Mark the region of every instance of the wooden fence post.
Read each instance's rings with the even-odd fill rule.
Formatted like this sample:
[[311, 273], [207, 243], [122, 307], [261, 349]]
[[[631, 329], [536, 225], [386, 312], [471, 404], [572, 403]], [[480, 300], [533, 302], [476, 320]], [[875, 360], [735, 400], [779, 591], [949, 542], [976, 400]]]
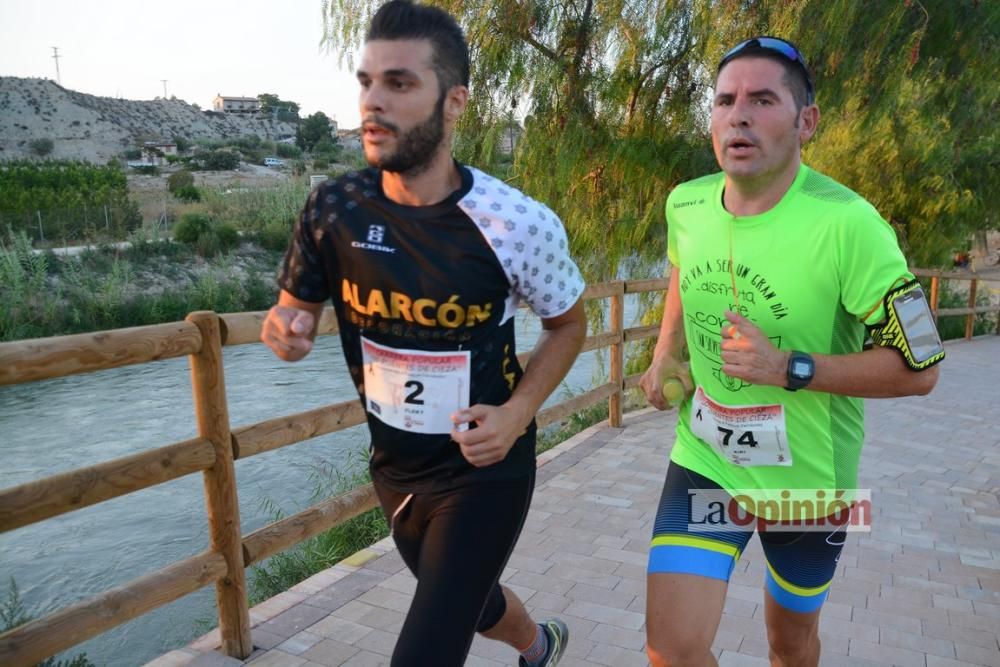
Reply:
[[935, 329], [939, 326], [938, 316], [937, 314], [939, 301], [940, 278], [937, 274], [931, 277], [930, 292], [930, 308], [934, 317]]
[[610, 380], [615, 388], [615, 393], [609, 397], [609, 426], [619, 429], [622, 425], [624, 402], [624, 297], [625, 282], [618, 282], [615, 294], [611, 297], [610, 312], [610, 317], [612, 332], [618, 335], [617, 341], [610, 346]]
[[968, 307], [973, 310], [966, 316], [966, 327], [965, 336], [966, 340], [970, 340], [973, 336], [976, 313], [975, 314], [977, 285], [977, 281], [974, 277], [971, 281], [969, 293]]
[[211, 442], [215, 452], [215, 464], [204, 472], [204, 479], [211, 549], [225, 557], [228, 574], [215, 582], [222, 650], [226, 655], [238, 658], [247, 658], [254, 649], [252, 645], [235, 471], [222, 361], [220, 318], [214, 312], [200, 311], [189, 314], [186, 320], [198, 327], [202, 338], [201, 351], [190, 356], [194, 402], [199, 434]]

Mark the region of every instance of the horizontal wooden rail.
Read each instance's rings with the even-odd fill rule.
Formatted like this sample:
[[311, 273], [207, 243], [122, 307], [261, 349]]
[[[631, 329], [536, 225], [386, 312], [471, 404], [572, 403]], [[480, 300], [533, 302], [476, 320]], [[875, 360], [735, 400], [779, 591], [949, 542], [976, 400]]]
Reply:
[[276, 418], [251, 425], [233, 429], [232, 436], [234, 443], [234, 458], [241, 459], [354, 426], [365, 423], [366, 414], [360, 402], [356, 399], [299, 413]]
[[613, 383], [606, 383], [566, 401], [539, 412], [536, 418], [538, 428], [543, 428], [553, 423], [558, 422], [583, 409], [590, 407], [607, 399], [618, 390]]
[[915, 277], [935, 277], [944, 279], [965, 280], [989, 280], [992, 278], [985, 276], [975, 273], [971, 273], [952, 271], [948, 271], [940, 269], [931, 269], [911, 268], [910, 271]]
[[621, 332], [607, 332], [590, 336], [585, 339], [580, 351], [581, 354], [587, 352], [603, 348], [621, 341]]
[[631, 342], [645, 339], [657, 336], [660, 328], [659, 324], [640, 327], [629, 328], [624, 331], [624, 340], [627, 342]]
[[204, 438], [196, 438], [159, 448], [0, 490], [0, 532], [8, 531], [152, 486], [211, 467], [215, 459], [212, 444]]
[[9, 667], [26, 667], [93, 637], [105, 631], [208, 585], [227, 574], [225, 559], [218, 553], [204, 552], [86, 600], [20, 626], [0, 635], [0, 664]]
[[662, 291], [667, 289], [669, 285], [669, 278], [655, 278], [657, 279], [635, 280], [629, 280], [625, 281], [625, 294], [631, 294], [655, 291]]
[[183, 356], [198, 352], [202, 343], [197, 327], [186, 322], [173, 323], [38, 339], [0, 343], [0, 386], [29, 382]]
[[583, 300], [590, 300], [610, 297], [623, 293], [624, 289], [624, 283], [620, 281], [615, 282], [601, 283], [587, 286], [582, 296]]
[[623, 384], [623, 389], [631, 389], [638, 388], [642, 375], [643, 374], [635, 374], [626, 377]]
[[976, 314], [987, 314], [996, 312], [1000, 312], [1000, 306], [979, 306], [972, 308], [965, 307], [959, 308], [942, 308], [937, 310], [936, 315], [940, 317], [951, 316], [971, 315]]
[[244, 566], [249, 566], [336, 526], [350, 519], [378, 506], [378, 499], [371, 483], [354, 488], [347, 492], [327, 499], [301, 512], [268, 525], [244, 537], [243, 542]]
[[[222, 346], [233, 346], [260, 342], [261, 327], [268, 311], [223, 314], [219, 315], [222, 322]], [[317, 331], [317, 335], [329, 335], [339, 333], [339, 328], [334, 309], [327, 306], [323, 311]]]

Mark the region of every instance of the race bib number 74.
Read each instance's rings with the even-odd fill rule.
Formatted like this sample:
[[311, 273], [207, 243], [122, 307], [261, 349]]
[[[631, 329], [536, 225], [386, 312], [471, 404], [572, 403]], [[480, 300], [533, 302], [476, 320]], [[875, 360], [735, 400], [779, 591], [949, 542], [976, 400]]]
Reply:
[[406, 431], [428, 434], [448, 434], [452, 429], [451, 415], [458, 410], [469, 407], [470, 393], [470, 351], [430, 352], [426, 351], [397, 349], [380, 345], [361, 337], [366, 410], [385, 424]]
[[692, 398], [690, 412], [690, 427], [692, 432], [715, 449], [722, 457], [739, 466], [792, 466], [792, 457], [787, 438], [783, 405], [778, 404], [772, 405], [723, 405], [709, 398], [700, 385]]

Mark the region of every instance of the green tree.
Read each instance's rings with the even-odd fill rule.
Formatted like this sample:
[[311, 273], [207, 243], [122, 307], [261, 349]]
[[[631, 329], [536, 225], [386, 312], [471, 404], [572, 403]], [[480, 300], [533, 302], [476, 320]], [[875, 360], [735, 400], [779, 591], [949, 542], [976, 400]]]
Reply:
[[300, 105], [294, 102], [280, 99], [277, 95], [269, 93], [264, 93], [257, 96], [261, 106], [261, 113], [269, 115], [278, 120], [289, 122], [295, 122], [299, 121], [299, 115]]
[[325, 139], [328, 140], [332, 137], [332, 125], [329, 118], [322, 112], [318, 111], [306, 118], [298, 127], [296, 133], [296, 143], [303, 151], [311, 151], [314, 146]]
[[193, 173], [185, 169], [181, 169], [169, 176], [167, 180], [167, 186], [169, 191], [174, 195], [181, 188], [195, 185], [195, 181]]
[[[706, 131], [715, 66], [727, 48], [754, 34], [780, 34], [798, 43], [813, 65], [823, 117], [819, 133], [805, 150], [805, 161], [867, 196], [896, 227], [913, 263], [942, 262], [971, 230], [998, 226], [997, 213], [986, 207], [985, 196], [999, 187], [997, 112], [1000, 90], [993, 81], [1000, 59], [1000, 3], [977, 0], [905, 0], [864, 3], [847, 0], [496, 0], [492, 2], [434, 1], [460, 19], [473, 53], [470, 107], [458, 126], [457, 157], [492, 171], [550, 205], [566, 222], [574, 250], [590, 280], [661, 273], [665, 254], [664, 199], [677, 182], [717, 170]], [[368, 22], [381, 0], [324, 0], [324, 39], [327, 46], [348, 60], [362, 40]], [[504, 163], [498, 146], [515, 104], [526, 112], [523, 133], [510, 165]]]

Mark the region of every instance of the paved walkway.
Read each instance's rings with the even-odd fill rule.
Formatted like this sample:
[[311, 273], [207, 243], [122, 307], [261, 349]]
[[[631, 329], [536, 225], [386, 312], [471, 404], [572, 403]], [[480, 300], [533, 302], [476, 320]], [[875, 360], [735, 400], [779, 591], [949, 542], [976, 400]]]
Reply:
[[[950, 345], [939, 385], [930, 397], [869, 401], [867, 438], [861, 470], [861, 486], [873, 489], [874, 532], [851, 533], [822, 616], [823, 665], [898, 665], [928, 667], [1000, 664], [1000, 337], [988, 337]], [[538, 618], [556, 613], [568, 622], [572, 637], [562, 665], [627, 667], [648, 664], [644, 652], [645, 563], [652, 522], [664, 474], [674, 421], [673, 414], [646, 411], [627, 417], [625, 429], [595, 427], [543, 455], [533, 507], [519, 544], [502, 579]], [[353, 557], [355, 565], [341, 564], [252, 609], [254, 652], [248, 662], [255, 667], [387, 664], [415, 584], [388, 539]], [[724, 667], [767, 665], [762, 598], [764, 564], [758, 542], [754, 540], [736, 567], [714, 649]], [[210, 651], [219, 644], [212, 634], [187, 647], [159, 658], [153, 666], [243, 664]], [[477, 637], [467, 664], [481, 667], [517, 664], [512, 648]]]

